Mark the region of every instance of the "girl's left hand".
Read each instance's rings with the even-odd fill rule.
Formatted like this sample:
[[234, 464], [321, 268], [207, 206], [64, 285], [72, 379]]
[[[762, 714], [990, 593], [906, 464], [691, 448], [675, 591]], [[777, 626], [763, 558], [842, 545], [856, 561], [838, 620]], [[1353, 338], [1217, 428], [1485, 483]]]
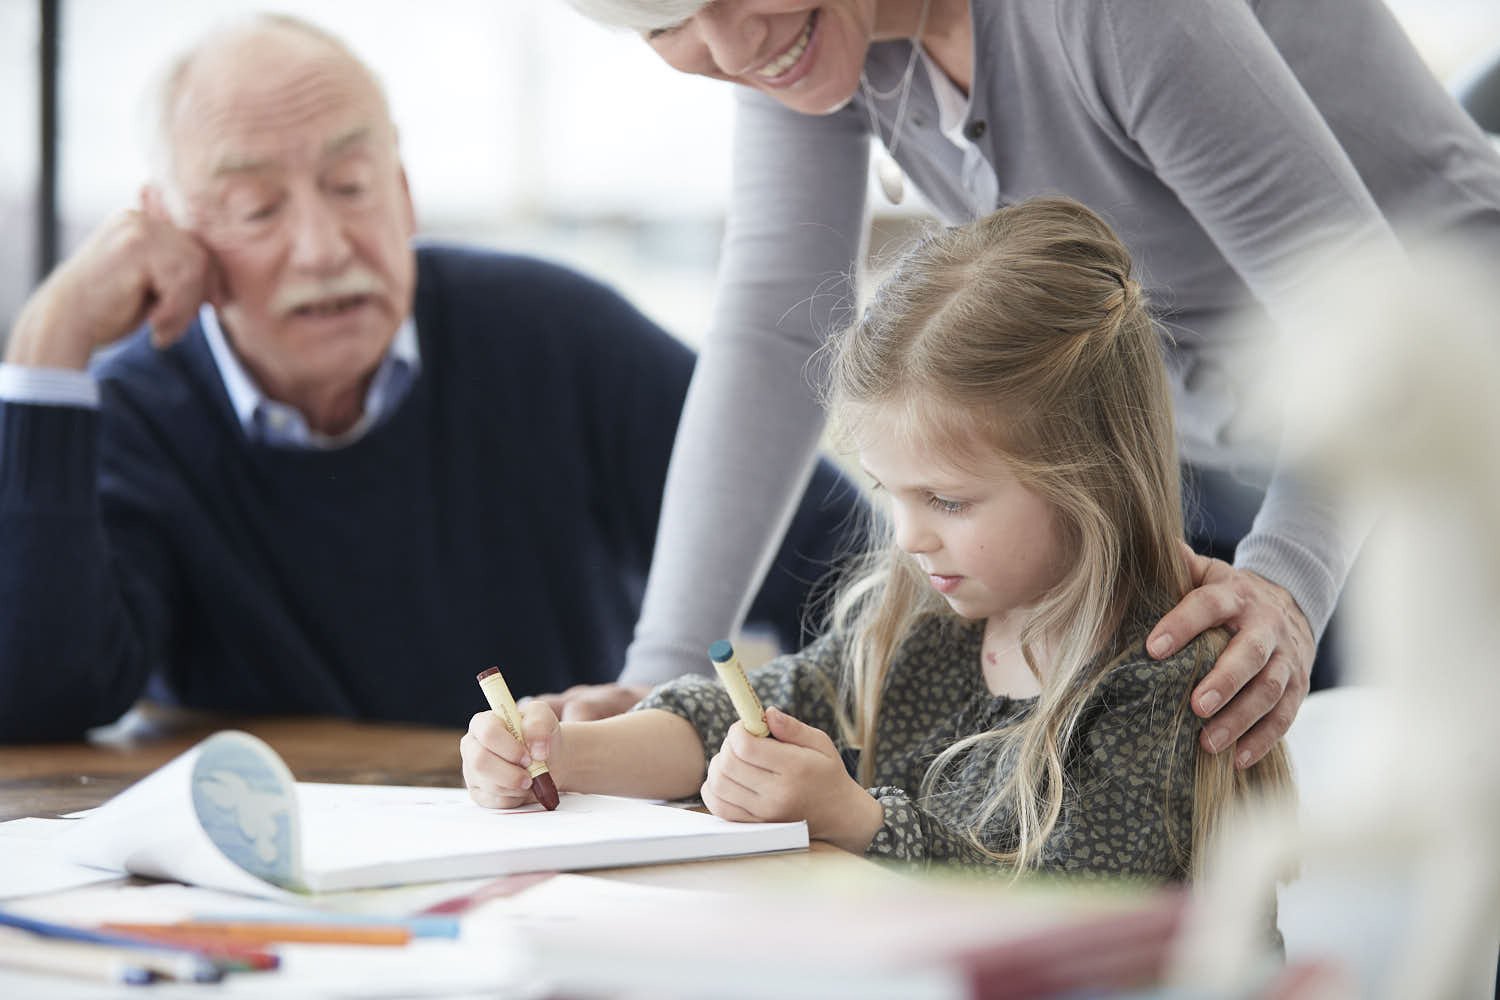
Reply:
[[855, 853], [863, 853], [885, 820], [882, 806], [846, 772], [839, 753], [829, 735], [772, 707], [765, 710], [771, 737], [754, 737], [737, 721], [730, 729], [721, 748], [710, 763], [700, 794], [711, 813], [729, 820], [771, 822], [807, 820], [810, 838], [827, 841]]

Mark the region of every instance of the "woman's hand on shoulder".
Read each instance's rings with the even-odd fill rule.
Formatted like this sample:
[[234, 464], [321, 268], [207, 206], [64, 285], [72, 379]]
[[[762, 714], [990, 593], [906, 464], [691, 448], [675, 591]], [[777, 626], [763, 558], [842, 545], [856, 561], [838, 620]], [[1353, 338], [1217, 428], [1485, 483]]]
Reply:
[[528, 767], [534, 760], [556, 764], [562, 742], [562, 731], [556, 715], [544, 701], [531, 698], [521, 708], [525, 745], [513, 736], [497, 713], [488, 710], [474, 715], [460, 743], [463, 777], [472, 799], [481, 806], [499, 809], [517, 808], [534, 800]]
[[770, 738], [753, 736], [737, 721], [731, 728], [719, 752], [710, 762], [700, 795], [711, 812], [725, 819], [749, 822], [807, 821], [810, 838], [827, 841], [854, 853], [863, 853], [884, 821], [883, 807], [847, 773], [839, 752], [828, 734], [774, 708], [766, 709]]
[[1238, 740], [1235, 764], [1247, 768], [1266, 754], [1287, 731], [1308, 692], [1311, 668], [1316, 648], [1309, 622], [1287, 590], [1256, 574], [1198, 554], [1183, 545], [1194, 587], [1154, 628], [1147, 641], [1147, 652], [1157, 660], [1173, 655], [1206, 630], [1222, 625], [1234, 633], [1210, 672], [1199, 684], [1190, 699], [1195, 713], [1207, 720], [1201, 739], [1204, 749], [1217, 753]]

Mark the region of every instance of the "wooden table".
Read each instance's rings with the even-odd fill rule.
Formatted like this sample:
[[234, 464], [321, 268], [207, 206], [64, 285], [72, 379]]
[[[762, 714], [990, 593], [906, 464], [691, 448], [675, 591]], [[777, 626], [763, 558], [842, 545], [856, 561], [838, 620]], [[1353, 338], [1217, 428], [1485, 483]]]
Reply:
[[[147, 707], [93, 742], [0, 746], [0, 822], [28, 816], [53, 817], [96, 806], [214, 732], [234, 728], [253, 733], [275, 749], [298, 780], [337, 783], [462, 787], [459, 741], [462, 730], [401, 724], [300, 717], [232, 717]], [[821, 842], [814, 842], [811, 851], [606, 870], [594, 875], [648, 885], [734, 889], [767, 876], [796, 876], [801, 872], [838, 865], [875, 869], [874, 864]]]
[[0, 821], [27, 816], [54, 816], [96, 806], [214, 732], [230, 728], [246, 730], [265, 740], [279, 753], [298, 780], [359, 784], [385, 784], [462, 787], [458, 730], [396, 724], [364, 723], [338, 719], [280, 717], [240, 718], [148, 708], [111, 730], [102, 741], [0, 747]]
[[[307, 781], [460, 787], [459, 730], [310, 718], [232, 718], [157, 712], [144, 715], [106, 740], [87, 743], [0, 747], [0, 821], [27, 816], [49, 817], [95, 806], [216, 731], [235, 727], [260, 737], [277, 751], [297, 779]], [[840, 886], [854, 890], [847, 919], [880, 927], [895, 923], [903, 937], [912, 931], [907, 925], [916, 883], [862, 858], [816, 840], [809, 851], [588, 871], [584, 881], [568, 880], [567, 893], [596, 894], [607, 926], [661, 904], [661, 887], [765, 897], [768, 885], [804, 891], [819, 885], [817, 902], [828, 903], [827, 887]], [[421, 939], [371, 965], [374, 955], [345, 955], [338, 973], [340, 996], [391, 989], [391, 981], [445, 989], [434, 968], [461, 983], [454, 996], [498, 995], [515, 989], [552, 1000], [546, 978], [515, 980], [517, 965], [504, 961], [509, 925], [500, 919], [468, 926], [459, 940]], [[319, 1000], [317, 966], [307, 964], [316, 946], [305, 946], [300, 958], [266, 977], [234, 976], [213, 987], [172, 984], [173, 996], [201, 998], [272, 995]], [[0, 969], [0, 996], [25, 996], [48, 1000], [110, 1000], [119, 993], [111, 988], [88, 989], [65, 978], [32, 976]], [[1162, 913], [1146, 912], [1145, 933], [1154, 944], [1141, 952], [1130, 934], [1108, 938], [1125, 942], [1110, 961], [1155, 962], [1166, 938]], [[996, 909], [975, 917], [974, 926], [997, 926], [1000, 944], [1017, 918], [997, 896]], [[761, 904], [759, 919], [783, 920], [798, 911], [796, 892], [788, 892], [770, 912]], [[569, 974], [586, 978], [591, 951], [568, 952]], [[624, 996], [654, 995], [627, 983], [621, 987]], [[847, 929], [847, 920], [819, 928], [819, 935]], [[956, 906], [957, 895], [921, 905]], [[711, 990], [695, 980], [678, 986]], [[1078, 956], [1050, 951], [1064, 961]], [[1097, 942], [1088, 938], [1092, 962]], [[935, 884], [930, 892], [957, 888]], [[877, 895], [889, 885], [890, 896]]]

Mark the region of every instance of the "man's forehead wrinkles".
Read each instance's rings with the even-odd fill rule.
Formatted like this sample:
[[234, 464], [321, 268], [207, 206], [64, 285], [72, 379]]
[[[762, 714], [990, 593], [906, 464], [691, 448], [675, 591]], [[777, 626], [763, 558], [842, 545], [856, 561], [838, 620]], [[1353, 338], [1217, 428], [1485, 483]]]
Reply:
[[[215, 179], [260, 173], [273, 172], [281, 166], [281, 158], [273, 156], [258, 156], [231, 150], [219, 155], [213, 163], [211, 177]], [[325, 141], [321, 150], [321, 159], [325, 162], [342, 156], [368, 143], [374, 131], [370, 125], [356, 125], [342, 131]]]

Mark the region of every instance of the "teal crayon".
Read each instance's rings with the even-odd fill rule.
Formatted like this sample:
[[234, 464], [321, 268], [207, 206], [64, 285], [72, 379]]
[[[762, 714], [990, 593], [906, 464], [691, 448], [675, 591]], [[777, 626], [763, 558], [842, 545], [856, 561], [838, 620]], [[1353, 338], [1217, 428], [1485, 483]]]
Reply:
[[726, 640], [718, 640], [709, 647], [709, 656], [722, 683], [726, 689], [746, 730], [753, 735], [761, 737], [769, 736], [769, 728], [765, 720], [764, 708], [749, 683], [745, 672], [731, 643]]

